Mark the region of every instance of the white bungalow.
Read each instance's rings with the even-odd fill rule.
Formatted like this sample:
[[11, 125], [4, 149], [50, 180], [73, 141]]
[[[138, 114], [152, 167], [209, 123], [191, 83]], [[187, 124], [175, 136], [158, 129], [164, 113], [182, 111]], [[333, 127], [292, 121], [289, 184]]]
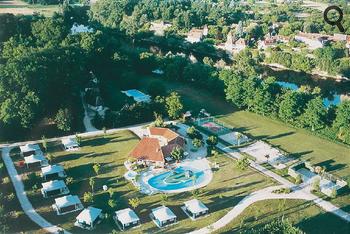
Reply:
[[90, 206], [82, 211], [76, 218], [76, 222], [73, 224], [76, 226], [85, 229], [89, 230], [93, 230], [96, 226], [98, 224], [102, 221], [103, 217], [103, 214], [101, 209], [95, 208]]
[[79, 198], [75, 195], [68, 195], [63, 197], [57, 198], [55, 200], [55, 204], [52, 205], [52, 207], [57, 213], [57, 215], [61, 215], [69, 213], [76, 211], [81, 210], [84, 208]]
[[24, 157], [25, 165], [28, 167], [26, 168], [40, 167], [44, 167], [49, 165], [47, 160], [44, 155], [41, 151], [36, 151], [35, 154], [33, 154], [29, 156]]
[[126, 229], [127, 228], [131, 228], [136, 227], [141, 225], [139, 217], [136, 214], [132, 209], [128, 208], [121, 210], [115, 212], [115, 216], [113, 217], [115, 222], [122, 231]]
[[63, 180], [54, 180], [48, 182], [42, 183], [42, 187], [41, 192], [44, 198], [47, 198], [52, 196], [65, 195], [70, 193], [68, 192], [70, 192], [65, 183]]
[[62, 143], [66, 151], [70, 151], [77, 150], [79, 149], [79, 145], [77, 141], [76, 137], [70, 137], [62, 139]]
[[66, 172], [65, 174], [64, 168], [60, 165], [54, 164], [56, 165], [51, 165], [41, 168], [41, 176], [46, 180], [61, 178], [63, 178], [67, 177]]
[[160, 228], [176, 223], [177, 219], [177, 217], [168, 207], [164, 206], [162, 206], [152, 209], [152, 212], [150, 216], [151, 218], [158, 227]]
[[208, 214], [209, 213], [209, 209], [200, 201], [196, 199], [192, 199], [192, 200], [184, 202], [185, 206], [181, 207], [184, 212], [193, 220], [201, 216], [204, 216]]
[[37, 144], [27, 144], [23, 146], [20, 146], [20, 150], [23, 157], [29, 156], [33, 154], [35, 154], [36, 151], [41, 151], [40, 146]]

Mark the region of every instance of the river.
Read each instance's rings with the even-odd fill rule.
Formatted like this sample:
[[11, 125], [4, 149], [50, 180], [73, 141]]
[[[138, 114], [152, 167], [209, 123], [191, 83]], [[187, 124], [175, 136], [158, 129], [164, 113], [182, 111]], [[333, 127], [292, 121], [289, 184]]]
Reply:
[[[321, 90], [321, 94], [323, 98], [325, 106], [328, 107], [332, 105], [338, 105], [344, 100], [350, 100], [350, 81], [337, 81], [332, 78], [328, 78], [311, 74], [289, 70], [272, 69], [271, 67], [265, 66], [264, 69], [264, 77], [270, 76], [274, 76], [279, 84], [284, 87], [296, 90], [302, 86], [309, 86], [312, 88], [319, 87]], [[179, 48], [171, 50], [170, 48], [161, 48], [153, 44], [149, 43], [141, 43], [141, 47], [146, 48], [154, 53], [158, 53], [164, 55], [169, 52], [177, 53], [182, 52], [185, 56], [189, 57], [190, 54], [194, 55], [199, 62], [205, 56], [209, 56], [207, 55], [199, 54], [193, 51], [191, 52]], [[218, 57], [212, 59], [215, 61], [218, 60]]]
[[305, 73], [303, 72], [298, 72], [290, 70], [276, 70], [266, 67], [266, 75], [276, 77], [277, 81], [281, 86], [295, 90], [299, 88], [306, 85], [312, 88], [319, 87], [321, 90], [321, 94], [323, 98], [325, 106], [328, 107], [331, 105], [338, 105], [344, 100], [350, 100], [350, 81], [336, 81], [335, 79], [322, 77]]

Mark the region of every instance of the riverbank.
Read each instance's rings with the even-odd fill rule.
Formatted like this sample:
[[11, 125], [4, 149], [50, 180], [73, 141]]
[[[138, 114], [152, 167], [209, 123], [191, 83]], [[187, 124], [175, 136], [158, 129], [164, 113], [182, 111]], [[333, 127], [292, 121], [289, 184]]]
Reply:
[[[315, 77], [317, 79], [333, 79], [337, 82], [346, 82], [350, 81], [350, 78], [344, 76], [336, 75], [331, 75], [323, 71], [315, 70], [314, 70], [310, 73], [305, 73]], [[302, 72], [300, 71], [294, 70], [286, 67], [280, 64], [276, 63], [261, 63], [262, 65], [267, 66], [276, 71], [285, 71]]]

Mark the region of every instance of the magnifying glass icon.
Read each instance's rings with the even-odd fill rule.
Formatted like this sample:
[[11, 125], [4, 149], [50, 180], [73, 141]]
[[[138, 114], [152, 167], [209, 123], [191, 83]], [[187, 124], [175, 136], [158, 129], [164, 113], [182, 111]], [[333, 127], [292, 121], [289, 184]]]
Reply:
[[[340, 32], [344, 33], [345, 31], [344, 27], [342, 26], [341, 22], [343, 19], [343, 12], [340, 7], [334, 5], [326, 8], [324, 12], [324, 20], [329, 24], [333, 26], [337, 26]], [[334, 20], [329, 19], [328, 16], [329, 11], [334, 11], [338, 13], [338, 19]]]

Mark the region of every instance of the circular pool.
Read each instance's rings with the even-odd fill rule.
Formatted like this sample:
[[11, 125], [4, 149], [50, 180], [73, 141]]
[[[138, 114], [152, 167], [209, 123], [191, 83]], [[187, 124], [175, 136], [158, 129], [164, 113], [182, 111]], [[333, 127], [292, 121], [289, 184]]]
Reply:
[[161, 173], [152, 177], [148, 181], [148, 183], [151, 187], [161, 191], [169, 192], [172, 191], [186, 191], [191, 190], [195, 188], [201, 187], [201, 185], [206, 179], [206, 174], [201, 170], [191, 167], [180, 166], [172, 170]]

